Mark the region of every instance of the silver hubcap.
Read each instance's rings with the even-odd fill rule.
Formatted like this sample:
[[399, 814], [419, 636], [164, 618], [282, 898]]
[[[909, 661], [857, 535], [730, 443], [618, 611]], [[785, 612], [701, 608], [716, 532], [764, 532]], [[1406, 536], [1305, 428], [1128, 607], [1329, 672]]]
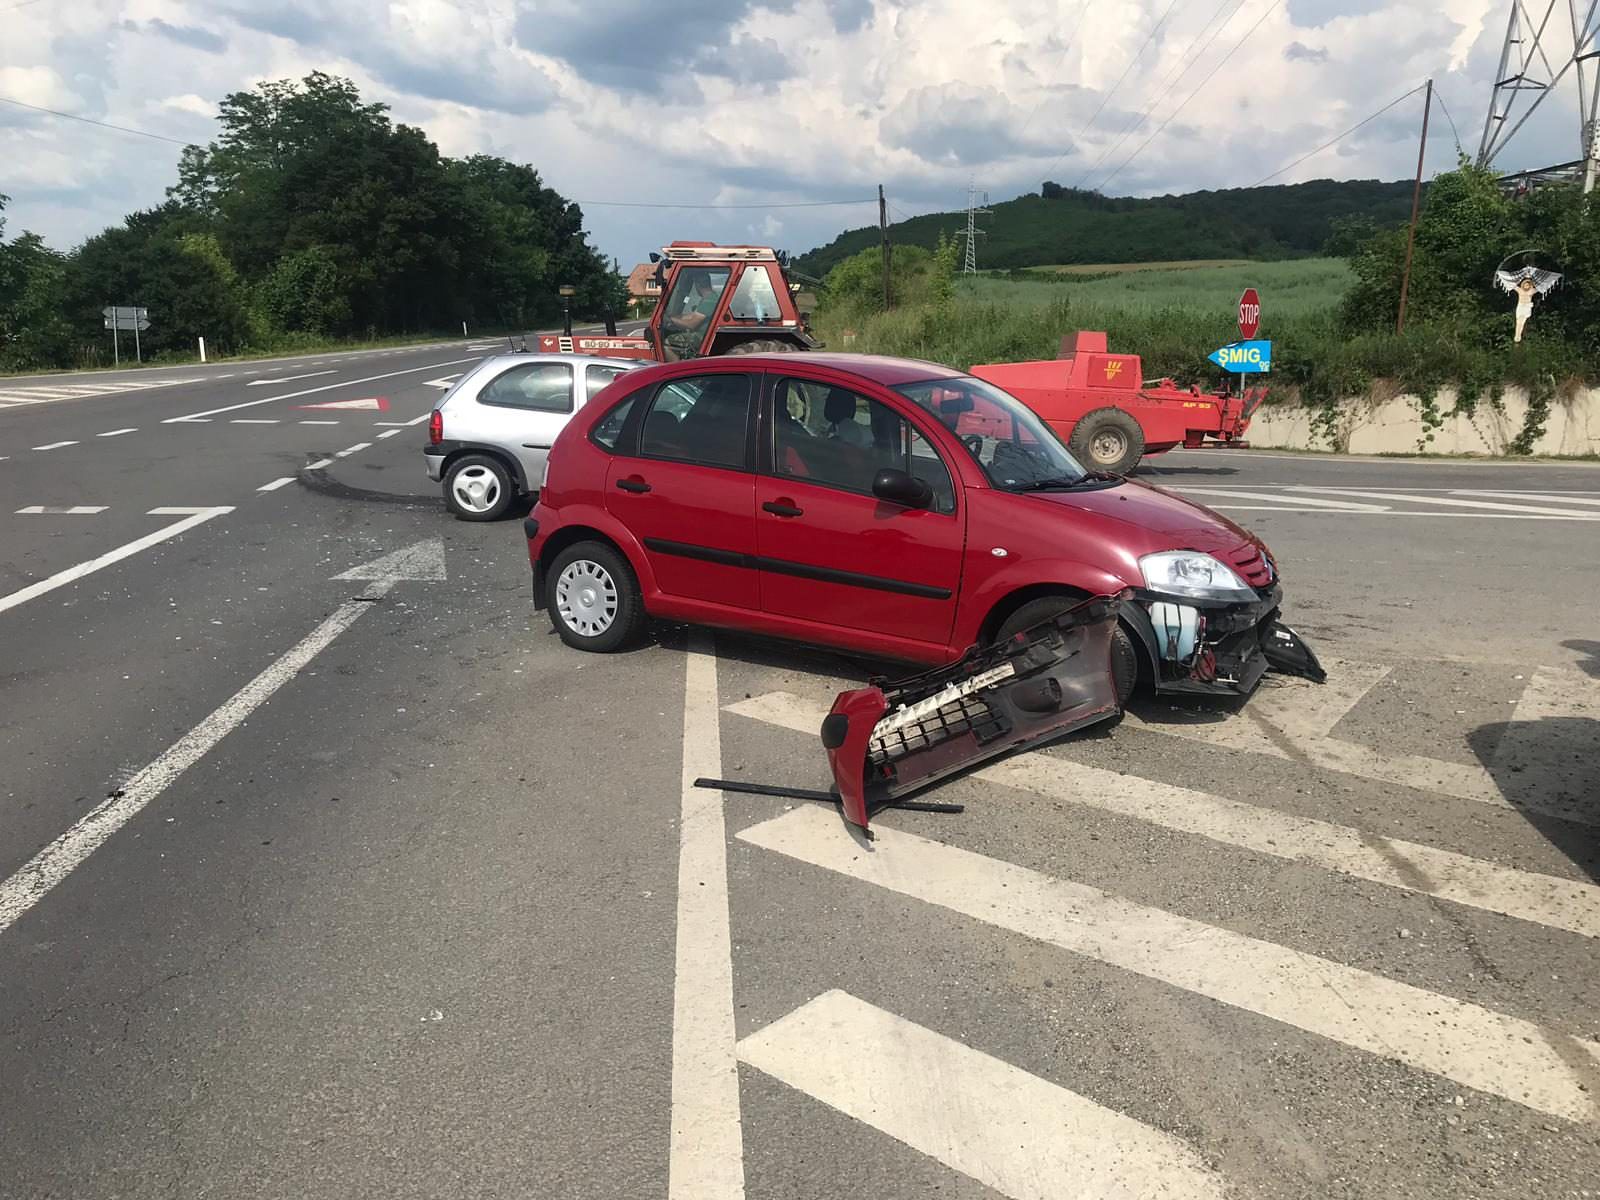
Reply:
[[474, 465], [455, 472], [451, 481], [451, 493], [462, 508], [475, 513], [483, 513], [491, 510], [499, 500], [501, 493], [501, 485], [494, 472], [487, 467]]
[[1114, 462], [1122, 457], [1127, 447], [1126, 438], [1118, 431], [1109, 429], [1100, 431], [1091, 441], [1091, 453], [1098, 462]]
[[596, 637], [608, 630], [615, 621], [618, 610], [618, 590], [612, 578], [602, 565], [589, 560], [576, 560], [565, 567], [558, 577], [556, 591], [556, 608], [563, 622], [581, 636]]

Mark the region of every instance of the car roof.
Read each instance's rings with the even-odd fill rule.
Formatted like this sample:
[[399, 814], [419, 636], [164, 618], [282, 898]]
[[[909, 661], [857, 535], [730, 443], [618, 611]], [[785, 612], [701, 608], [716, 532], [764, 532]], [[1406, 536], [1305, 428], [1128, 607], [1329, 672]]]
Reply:
[[478, 363], [480, 368], [489, 364], [512, 363], [536, 363], [557, 362], [573, 364], [602, 364], [631, 369], [648, 364], [648, 360], [637, 360], [612, 357], [553, 352], [503, 352], [487, 356]]
[[925, 380], [961, 376], [961, 372], [943, 364], [908, 358], [862, 354], [805, 352], [800, 354], [755, 354], [737, 357], [738, 362], [770, 371], [793, 370], [797, 365], [822, 367], [856, 375], [886, 387]]

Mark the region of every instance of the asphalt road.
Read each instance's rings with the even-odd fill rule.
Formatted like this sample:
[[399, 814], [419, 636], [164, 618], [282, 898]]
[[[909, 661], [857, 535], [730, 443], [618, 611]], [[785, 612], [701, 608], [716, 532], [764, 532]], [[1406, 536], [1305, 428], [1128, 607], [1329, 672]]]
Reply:
[[1175, 453], [1142, 473], [1220, 507], [1268, 538], [1284, 570], [1288, 615], [1331, 667], [1327, 686], [1273, 680], [1242, 709], [1140, 701], [1125, 722], [945, 786], [964, 814], [884, 813], [868, 845], [822, 808], [686, 788], [697, 773], [821, 787], [826, 765], [813, 731], [831, 695], [873, 668], [835, 655], [667, 626], [635, 652], [606, 658], [569, 652], [530, 609], [520, 526], [456, 523], [422, 473], [420, 425], [440, 388], [489, 342], [130, 375], [156, 387], [45, 397], [104, 375], [0, 383], [0, 894], [0, 1197], [793, 1197], [1576, 1197], [1600, 1193], [1600, 854], [1595, 752], [1600, 726], [1600, 469], [1583, 465], [1372, 461], [1251, 453]]

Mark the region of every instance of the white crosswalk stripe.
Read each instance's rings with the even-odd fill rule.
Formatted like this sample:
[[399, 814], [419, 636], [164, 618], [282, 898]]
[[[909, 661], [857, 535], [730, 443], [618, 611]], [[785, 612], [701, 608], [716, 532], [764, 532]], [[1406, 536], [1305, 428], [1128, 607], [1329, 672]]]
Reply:
[[1407, 488], [1386, 490], [1304, 485], [1255, 485], [1247, 488], [1210, 485], [1160, 484], [1166, 490], [1175, 492], [1210, 507], [1225, 511], [1254, 512], [1316, 513], [1383, 518], [1412, 518], [1553, 521], [1600, 521], [1600, 495], [1583, 492]]
[[78, 399], [135, 392], [195, 383], [202, 381], [197, 378], [167, 378], [152, 380], [136, 380], [30, 385], [0, 386], [0, 408], [18, 407], [72, 399]]
[[1586, 1122], [1600, 1115], [1587, 1083], [1600, 1069], [1600, 1044], [1381, 975], [1124, 899], [1107, 892], [890, 828], [879, 828], [869, 853], [844, 830], [836, 813], [807, 805], [739, 832], [739, 840], [857, 881], [944, 908], [981, 922], [1526, 1106], [1557, 1117]]

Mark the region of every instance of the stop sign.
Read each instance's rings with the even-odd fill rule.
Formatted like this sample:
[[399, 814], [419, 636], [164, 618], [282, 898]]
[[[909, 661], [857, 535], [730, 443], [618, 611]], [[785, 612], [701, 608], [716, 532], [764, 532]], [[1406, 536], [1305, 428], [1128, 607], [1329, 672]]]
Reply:
[[1258, 291], [1252, 287], [1244, 291], [1238, 303], [1238, 322], [1241, 338], [1246, 340], [1254, 338], [1259, 330], [1261, 309]]

